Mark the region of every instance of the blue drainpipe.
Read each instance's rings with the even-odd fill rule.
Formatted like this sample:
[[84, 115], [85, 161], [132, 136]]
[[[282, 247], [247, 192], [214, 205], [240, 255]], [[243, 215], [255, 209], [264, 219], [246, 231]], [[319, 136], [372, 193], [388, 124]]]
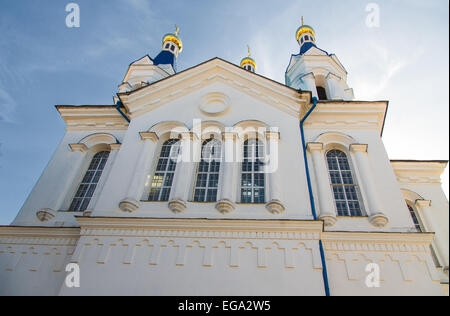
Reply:
[[128, 123], [130, 123], [130, 119], [126, 116], [126, 114], [119, 108], [124, 105], [122, 103], [119, 99], [119, 101], [117, 101], [116, 108], [119, 113], [125, 118], [125, 121], [126, 119]]
[[[307, 179], [309, 194], [310, 202], [314, 220], [317, 220], [317, 216], [312, 188], [311, 180], [308, 163], [307, 155], [306, 151], [307, 151], [304, 133], [303, 125], [306, 120], [314, 110], [317, 105], [317, 97], [312, 97], [313, 103], [312, 107], [300, 122], [300, 127], [302, 142], [304, 158]], [[330, 296], [329, 283], [324, 251], [323, 246], [322, 240], [320, 238], [319, 243], [322, 264], [323, 268], [323, 277], [326, 296]]]

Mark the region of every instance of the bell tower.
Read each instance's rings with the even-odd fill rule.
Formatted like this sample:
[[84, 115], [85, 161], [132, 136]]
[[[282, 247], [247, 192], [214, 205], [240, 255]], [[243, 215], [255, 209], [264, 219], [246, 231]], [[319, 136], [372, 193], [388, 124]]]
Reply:
[[302, 25], [296, 30], [296, 39], [300, 47], [300, 53], [292, 56], [285, 75], [286, 85], [296, 89], [302, 90], [311, 91], [313, 97], [317, 97], [320, 100], [354, 100], [353, 89], [349, 88], [347, 82], [347, 72], [336, 56], [325, 51], [317, 47], [316, 42], [316, 32], [312, 27], [303, 23], [303, 16], [302, 18]]

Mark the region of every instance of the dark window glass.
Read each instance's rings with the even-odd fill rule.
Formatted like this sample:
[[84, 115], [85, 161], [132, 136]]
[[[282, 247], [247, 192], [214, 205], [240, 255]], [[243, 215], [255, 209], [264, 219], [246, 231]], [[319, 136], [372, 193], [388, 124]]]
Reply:
[[418, 232], [422, 232], [422, 229], [420, 224], [416, 213], [414, 209], [408, 204], [407, 206], [408, 208], [412, 219], [416, 230]]
[[338, 216], [363, 216], [359, 200], [358, 191], [353, 178], [351, 169], [348, 161], [347, 156], [344, 152], [337, 150], [332, 150], [327, 153], [327, 160], [331, 184], [333, 191]]
[[219, 185], [219, 176], [222, 148], [222, 143], [216, 139], [209, 139], [204, 141], [202, 145], [201, 161], [199, 162], [196, 183], [194, 193], [194, 202], [215, 202], [217, 199], [217, 189]]
[[264, 163], [265, 156], [263, 143], [257, 139], [249, 139], [244, 142], [243, 153], [243, 158], [241, 174], [241, 203], [265, 203], [265, 176], [264, 169], [265, 161]]
[[97, 185], [102, 173], [105, 166], [110, 153], [109, 151], [103, 151], [97, 153], [93, 157], [86, 173], [77, 191], [69, 209], [71, 211], [75, 211], [79, 212], [84, 211], [88, 208], [89, 203], [94, 194]]
[[163, 144], [158, 162], [157, 164], [156, 171], [153, 177], [151, 184], [150, 192], [148, 198], [149, 201], [168, 201], [172, 185], [180, 147], [180, 141], [176, 139], [170, 139]]

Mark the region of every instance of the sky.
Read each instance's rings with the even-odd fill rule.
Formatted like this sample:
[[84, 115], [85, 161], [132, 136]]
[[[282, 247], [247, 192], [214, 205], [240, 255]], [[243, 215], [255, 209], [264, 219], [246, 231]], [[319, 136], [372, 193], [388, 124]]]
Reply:
[[[130, 63], [147, 54], [154, 57], [160, 52], [162, 35], [174, 31], [174, 25], [179, 24], [184, 47], [178, 61], [178, 71], [186, 69], [217, 56], [236, 64], [247, 54], [247, 44], [251, 47], [253, 58], [258, 62], [258, 73], [284, 84], [284, 74], [291, 55], [300, 51], [294, 34], [303, 16], [306, 24], [313, 26], [316, 31], [317, 46], [331, 53], [336, 54], [348, 72], [348, 83], [353, 88], [357, 100], [390, 100], [389, 109], [383, 139], [390, 159], [422, 159], [449, 160], [449, 0], [398, 0], [376, 1], [354, 0], [291, 1], [257, 0], [174, 0], [170, 1], [136, 0], [72, 0], [80, 7], [80, 28], [66, 27], [66, 5], [72, 1], [56, 0], [0, 0], [0, 151], [0, 225], [9, 225], [20, 209], [57, 147], [65, 132], [65, 125], [53, 105], [113, 104], [112, 99]], [[379, 8], [379, 27], [368, 27], [366, 6], [374, 2]], [[449, 176], [448, 167], [443, 177], [443, 186], [448, 198]]]

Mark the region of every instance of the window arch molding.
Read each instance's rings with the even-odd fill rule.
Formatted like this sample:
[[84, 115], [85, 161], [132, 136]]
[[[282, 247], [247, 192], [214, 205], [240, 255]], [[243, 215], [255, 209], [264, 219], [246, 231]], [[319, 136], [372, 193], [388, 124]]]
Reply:
[[189, 130], [185, 124], [181, 122], [175, 121], [163, 121], [165, 122], [160, 122], [152, 126], [148, 131], [149, 132], [154, 132], [159, 138], [161, 143], [162, 138], [165, 141], [171, 137], [175, 138], [179, 136], [179, 134], [187, 132], [189, 132]]
[[119, 144], [119, 142], [116, 137], [110, 134], [106, 133], [96, 133], [87, 136], [80, 140], [78, 144], [82, 144], [84, 145], [90, 150], [94, 147], [103, 146], [107, 146], [110, 150], [110, 145], [115, 144]]
[[[73, 151], [77, 147], [83, 146], [86, 153], [76, 176], [73, 180], [69, 193], [63, 204], [63, 209], [66, 209], [70, 211], [84, 211], [93, 207], [97, 200], [98, 196], [101, 191], [110, 168], [108, 167], [112, 164], [107, 164], [111, 157], [110, 153], [114, 150], [118, 148], [113, 146], [120, 146], [120, 144], [116, 137], [111, 134], [105, 133], [96, 133], [84, 137], [76, 144], [69, 144]], [[88, 196], [85, 194], [81, 197], [82, 188], [83, 186], [94, 190]], [[82, 199], [87, 200], [87, 205], [83, 202], [76, 207], [75, 199]], [[93, 166], [95, 157], [100, 164], [100, 165]], [[88, 176], [92, 173], [92, 177]]]
[[327, 152], [334, 149], [343, 151], [348, 155], [350, 151], [350, 144], [354, 144], [359, 142], [349, 135], [344, 134], [340, 132], [328, 132], [320, 135], [316, 138], [314, 142], [323, 143], [325, 152]]

